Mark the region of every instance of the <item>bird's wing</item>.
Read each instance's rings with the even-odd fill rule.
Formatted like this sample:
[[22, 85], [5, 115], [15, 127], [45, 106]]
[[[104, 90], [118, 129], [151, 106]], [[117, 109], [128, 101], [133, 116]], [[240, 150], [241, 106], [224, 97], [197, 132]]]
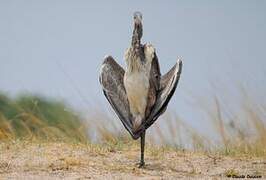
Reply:
[[125, 127], [134, 139], [138, 139], [137, 138], [132, 131], [132, 118], [130, 112], [129, 105], [124, 85], [123, 81], [124, 73], [125, 73], [123, 68], [110, 56], [109, 56], [105, 58], [103, 63], [101, 67], [101, 70], [99, 79], [103, 89], [103, 92], [105, 96], [120, 119]]
[[158, 60], [156, 53], [154, 53], [154, 57], [152, 61], [151, 68], [150, 76], [152, 81], [153, 81], [153, 83], [155, 86], [156, 91], [158, 92], [158, 91], [160, 87], [160, 83], [161, 75], [160, 68]]
[[148, 93], [147, 105], [145, 113], [146, 120], [149, 117], [156, 102], [158, 91], [159, 93], [160, 84], [160, 80], [161, 76], [159, 64], [158, 59], [156, 55], [156, 53], [154, 53], [154, 58], [152, 59], [150, 73], [150, 83], [149, 81], [150, 87]]
[[159, 116], [165, 111], [170, 100], [174, 93], [176, 88], [181, 74], [182, 68], [182, 62], [179, 58], [176, 63], [166, 74], [161, 77], [160, 82], [160, 90], [158, 93], [157, 100], [152, 113], [151, 116], [152, 118], [145, 124], [145, 128], [147, 128], [154, 123]]
[[164, 75], [160, 78], [160, 88], [157, 94], [156, 102], [152, 110], [150, 115], [142, 125], [142, 126], [139, 131], [135, 133], [135, 136], [140, 136], [144, 129], [146, 129], [152, 125], [157, 119], [166, 109], [169, 102], [174, 93], [178, 83], [181, 74], [182, 68], [182, 60], [178, 59], [176, 64]]

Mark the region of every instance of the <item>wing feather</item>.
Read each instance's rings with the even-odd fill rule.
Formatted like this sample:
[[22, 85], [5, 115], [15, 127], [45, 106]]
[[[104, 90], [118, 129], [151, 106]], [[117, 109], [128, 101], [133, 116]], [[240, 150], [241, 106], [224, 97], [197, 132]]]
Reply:
[[99, 79], [103, 89], [103, 92], [105, 96], [123, 124], [127, 130], [131, 135], [133, 139], [137, 138], [132, 131], [132, 119], [129, 108], [129, 105], [124, 85], [123, 81], [124, 73], [125, 73], [123, 68], [110, 56], [109, 56], [107, 57], [106, 57], [101, 67], [101, 70]]
[[154, 53], [154, 57], [151, 64], [150, 75], [150, 86], [148, 94], [147, 105], [145, 113], [145, 116], [146, 118], [149, 117], [155, 104], [157, 99], [157, 95], [160, 87], [160, 79], [161, 75], [160, 70], [158, 59], [156, 55], [156, 53]]
[[139, 131], [135, 132], [135, 136], [139, 137], [143, 131], [144, 130], [150, 127], [158, 118], [162, 113], [164, 113], [170, 100], [174, 93], [181, 75], [182, 69], [182, 62], [179, 58], [177, 62], [165, 75], [163, 75], [160, 79], [160, 88], [157, 94], [156, 102], [154, 106], [150, 115], [142, 125], [142, 127], [140, 127]]
[[180, 78], [180, 77], [182, 70], [182, 62], [179, 58], [177, 62], [164, 76], [162, 76], [160, 83], [160, 91], [158, 100], [156, 104], [155, 111], [156, 111], [155, 115], [153, 119], [154, 121], [166, 110], [167, 106], [175, 91]]
[[[101, 67], [100, 80], [103, 89], [103, 93], [122, 122], [124, 126], [131, 135], [133, 139], [138, 139], [143, 131], [151, 126], [166, 109], [169, 102], [174, 93], [178, 83], [181, 74], [182, 68], [182, 61], [178, 60], [177, 62], [165, 75], [161, 76], [157, 57], [155, 54], [155, 58], [151, 69], [151, 82], [153, 87], [156, 91], [156, 98], [155, 103], [149, 102], [150, 110], [149, 115], [146, 116], [147, 118], [142, 124], [138, 131], [132, 131], [132, 118], [129, 107], [129, 103], [127, 97], [123, 81], [124, 73], [125, 73], [122, 67], [110, 56], [106, 57]], [[154, 101], [153, 99], [149, 101]]]

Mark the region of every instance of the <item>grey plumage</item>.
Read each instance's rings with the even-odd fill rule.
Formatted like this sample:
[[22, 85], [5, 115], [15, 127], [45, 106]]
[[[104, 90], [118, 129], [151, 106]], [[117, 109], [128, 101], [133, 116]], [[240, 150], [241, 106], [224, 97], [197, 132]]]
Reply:
[[107, 56], [104, 61], [101, 68], [100, 78], [100, 82], [103, 88], [103, 92], [109, 102], [129, 133], [130, 133], [133, 139], [138, 139], [143, 131], [153, 124], [161, 114], [165, 111], [170, 100], [177, 86], [180, 76], [182, 68], [182, 61], [178, 60], [176, 64], [171, 68], [171, 70], [161, 77], [159, 82], [160, 82], [158, 86], [160, 87], [156, 92], [156, 98], [157, 96], [156, 102], [151, 112], [149, 117], [144, 121], [141, 127], [135, 134], [132, 130], [132, 117], [130, 113], [129, 106], [125, 89], [123, 79], [125, 72], [123, 68], [110, 56]]
[[[178, 59], [176, 63], [165, 75], [161, 76], [161, 74], [158, 59], [154, 48], [148, 44], [142, 45], [140, 41], [142, 36], [142, 16], [139, 12], [134, 14], [134, 27], [130, 49], [127, 50], [126, 57], [127, 66], [126, 71], [110, 56], [106, 57], [101, 67], [100, 78], [100, 82], [102, 86], [104, 94], [121, 121], [134, 140], [142, 137], [141, 150], [142, 148], [141, 164], [144, 165], [144, 148], [145, 130], [151, 126], [166, 109], [169, 102], [176, 89], [182, 70], [182, 61]], [[143, 92], [134, 92], [142, 88], [148, 93], [139, 94]], [[146, 100], [144, 102], [145, 108], [140, 103], [143, 98]], [[140, 112], [133, 108], [143, 107]], [[146, 84], [148, 88], [143, 88]], [[148, 80], [145, 85], [145, 82], [148, 77]]]

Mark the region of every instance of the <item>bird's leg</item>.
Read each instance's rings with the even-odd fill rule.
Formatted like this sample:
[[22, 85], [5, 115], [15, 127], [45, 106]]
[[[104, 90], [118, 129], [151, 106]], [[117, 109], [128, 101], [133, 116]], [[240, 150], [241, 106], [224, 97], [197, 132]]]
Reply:
[[139, 168], [142, 168], [145, 164], [144, 160], [144, 156], [145, 142], [145, 130], [141, 135], [141, 157], [140, 161]]

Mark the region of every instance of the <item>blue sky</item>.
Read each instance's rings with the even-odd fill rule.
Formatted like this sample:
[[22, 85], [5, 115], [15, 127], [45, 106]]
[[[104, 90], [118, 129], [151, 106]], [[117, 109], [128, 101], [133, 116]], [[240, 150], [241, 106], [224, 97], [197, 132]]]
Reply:
[[160, 63], [162, 72], [165, 73], [176, 61], [177, 57], [181, 57], [184, 63], [184, 68], [179, 86], [169, 106], [170, 109], [196, 127], [203, 126], [200, 120], [204, 117], [195, 106], [194, 101], [198, 98], [208, 101], [215, 94], [227, 94], [226, 105], [234, 105], [235, 99], [240, 95], [236, 87], [241, 84], [258, 100], [265, 102], [266, 82], [266, 1], [237, 0], [233, 1], [148, 1], [87, 1], [83, 0], [73, 1], [48, 0], [44, 1], [0, 1], [0, 90], [13, 95], [23, 92], [29, 92], [42, 94], [52, 97], [64, 99], [77, 109], [88, 111], [95, 104], [102, 105], [103, 110], [107, 108], [107, 102], [102, 94], [98, 81], [99, 69], [105, 55], [111, 55], [124, 67], [123, 53], [130, 43], [132, 28], [132, 13], [137, 10], [143, 13], [144, 32], [143, 41], [151, 43], [155, 46]]

